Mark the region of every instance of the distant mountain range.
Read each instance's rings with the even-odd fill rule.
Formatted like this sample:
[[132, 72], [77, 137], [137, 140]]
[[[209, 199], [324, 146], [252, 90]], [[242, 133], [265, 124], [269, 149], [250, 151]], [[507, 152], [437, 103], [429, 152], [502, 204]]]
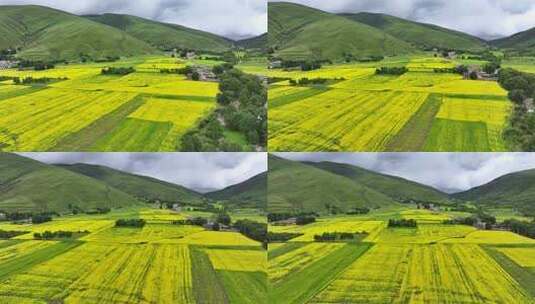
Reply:
[[535, 214], [535, 169], [513, 173], [500, 177], [487, 184], [463, 192], [450, 195], [437, 189], [405, 179], [375, 172], [351, 165], [331, 162], [301, 162], [288, 160], [271, 154], [269, 158], [268, 193], [268, 211], [273, 212], [326, 212], [327, 205], [333, 205], [343, 211], [349, 211], [357, 207], [377, 208], [398, 205], [404, 201], [439, 202], [446, 202], [453, 199], [472, 202], [479, 205], [492, 208], [501, 207], [514, 208], [528, 214]]
[[[179, 202], [191, 205], [200, 205], [205, 201], [212, 199], [226, 203], [232, 206], [265, 208], [265, 200], [261, 203], [261, 198], [265, 198], [266, 185], [260, 181], [266, 178], [260, 175], [228, 188], [204, 195], [198, 192], [185, 187], [145, 176], [137, 175], [102, 166], [84, 164], [64, 165], [52, 165], [39, 162], [16, 154], [0, 153], [0, 211], [39, 212], [49, 212], [68, 213], [74, 208], [89, 211], [98, 208], [114, 208], [132, 206], [141, 206], [147, 201], [156, 201]], [[240, 191], [231, 191], [238, 188]]]
[[526, 49], [535, 45], [535, 29], [521, 33], [505, 38], [492, 41], [488, 41], [468, 34], [434, 25], [416, 22], [384, 14], [367, 12], [334, 14], [298, 4], [285, 2], [270, 2], [268, 6], [269, 14], [269, 33], [268, 44], [274, 51], [276, 56], [288, 59], [300, 60], [305, 59], [338, 59], [350, 54], [356, 57], [404, 55], [434, 48], [474, 51], [481, 51], [491, 46], [510, 49]]
[[32, 5], [23, 5], [19, 6], [0, 6], [0, 50], [11, 48], [20, 49], [18, 56], [22, 58], [36, 60], [71, 60], [78, 59], [83, 55], [97, 59], [109, 57], [142, 55], [159, 53], [162, 49], [183, 48], [214, 52], [222, 52], [230, 49], [236, 45], [247, 45], [251, 39], [244, 41], [233, 41], [224, 37], [178, 25], [159, 22], [129, 15], [111, 14], [79, 16], [48, 7]]

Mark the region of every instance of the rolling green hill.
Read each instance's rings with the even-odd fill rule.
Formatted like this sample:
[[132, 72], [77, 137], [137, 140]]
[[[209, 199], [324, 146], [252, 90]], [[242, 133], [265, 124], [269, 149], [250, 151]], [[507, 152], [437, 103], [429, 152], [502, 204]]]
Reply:
[[275, 55], [287, 59], [340, 59], [346, 54], [351, 54], [357, 57], [365, 57], [375, 55], [389, 56], [406, 54], [416, 51], [412, 46], [378, 29], [368, 25], [350, 20], [346, 18], [297, 4], [281, 2], [270, 2], [268, 6], [269, 20], [268, 24], [269, 32], [268, 42], [270, 47], [275, 48]]
[[434, 202], [447, 200], [448, 195], [431, 187], [424, 185], [398, 177], [382, 174], [347, 164], [328, 162], [318, 162], [320, 163], [307, 162], [307, 164], [335, 174], [346, 177], [358, 183], [366, 186], [377, 191], [387, 195], [396, 201], [411, 200]]
[[149, 177], [132, 174], [125, 172], [102, 166], [83, 164], [77, 164], [73, 165], [58, 165], [58, 167], [93, 178], [112, 187], [142, 200], [156, 200], [174, 202], [185, 202], [191, 204], [200, 204], [202, 201], [202, 195], [196, 192], [181, 186]]
[[266, 199], [267, 193], [267, 172], [264, 172], [249, 179], [241, 183], [216, 191], [205, 194], [210, 199], [227, 201], [228, 203], [242, 207], [252, 207], [262, 209], [266, 209], [267, 205]]
[[42, 60], [56, 60], [79, 59], [81, 54], [88, 55], [95, 59], [110, 56], [127, 56], [147, 54], [157, 52], [154, 48], [142, 41], [135, 38], [120, 30], [77, 16], [61, 11], [41, 6], [30, 5], [26, 6], [0, 6], [0, 49], [15, 48], [21, 48], [18, 56], [25, 59]]
[[523, 50], [527, 50], [531, 49], [532, 51], [535, 46], [535, 28], [522, 32], [516, 34], [509, 37], [504, 38], [491, 41], [491, 44], [497, 47], [510, 49]]
[[144, 41], [155, 47], [161, 49], [184, 48], [209, 51], [220, 52], [227, 50], [232, 47], [233, 43], [231, 40], [209, 33], [174, 24], [163, 23], [142, 18], [135, 16], [116, 14], [104, 14], [102, 15], [93, 15], [83, 16], [89, 19], [116, 28], [127, 33], [132, 36]]
[[452, 197], [463, 200], [472, 201], [484, 205], [492, 207], [514, 207], [527, 214], [535, 215], [535, 169], [512, 173], [502, 176], [488, 183], [461, 193], [453, 194]]
[[435, 48], [446, 49], [469, 50], [481, 50], [487, 47], [486, 42], [479, 38], [460, 32], [440, 27], [435, 25], [415, 22], [384, 14], [362, 12], [354, 14], [343, 14], [339, 15], [355, 21], [377, 28], [399, 39], [407, 42], [420, 49], [430, 49]]
[[140, 204], [134, 197], [89, 177], [82, 175], [54, 166], [45, 164], [14, 154], [0, 153], [0, 211], [43, 212], [53, 211], [61, 213], [70, 211], [70, 206], [75, 206], [86, 211], [93, 210], [99, 207], [107, 207], [112, 208], [130, 206]]
[[248, 49], [252, 49], [265, 50], [267, 49], [267, 44], [268, 34], [266, 33], [259, 36], [254, 37], [237, 41], [236, 44], [241, 47]]
[[269, 159], [268, 190], [268, 212], [298, 212], [302, 211], [315, 212], [327, 212], [326, 203], [335, 206], [344, 211], [349, 211], [353, 208], [360, 207], [376, 208], [390, 206], [396, 204], [390, 197], [366, 186], [358, 183], [348, 178], [303, 163], [287, 160], [270, 154]]

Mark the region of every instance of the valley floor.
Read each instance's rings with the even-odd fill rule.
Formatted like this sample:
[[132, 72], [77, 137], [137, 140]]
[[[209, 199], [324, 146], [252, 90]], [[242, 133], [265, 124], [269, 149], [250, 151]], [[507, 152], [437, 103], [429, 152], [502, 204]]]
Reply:
[[[189, 62], [163, 56], [130, 58], [111, 63], [95, 63], [62, 65], [46, 71], [36, 71], [0, 70], [0, 76], [67, 79], [50, 83], [46, 85], [14, 85], [12, 80], [0, 81], [0, 149], [7, 151], [180, 151], [180, 137], [216, 108], [215, 96], [218, 92], [218, 82], [190, 81], [184, 75], [160, 73], [160, 69], [177, 69], [190, 64], [214, 65], [220, 62], [205, 60], [198, 60]], [[108, 66], [121, 67], [134, 67], [136, 72], [123, 76], [101, 74], [101, 69]]]
[[[29, 232], [13, 239], [0, 241], [0, 297], [3, 303], [201, 303], [266, 303], [266, 255], [260, 244], [236, 232], [221, 232], [207, 231], [201, 227], [171, 224], [176, 220], [184, 219], [186, 215], [155, 209], [127, 209], [103, 215], [69, 216], [55, 219], [51, 222], [36, 225], [0, 224], [0, 230], [20, 230]], [[77, 240], [33, 240], [33, 233], [47, 231], [90, 231]], [[138, 217], [146, 220], [147, 224], [142, 228], [114, 228], [115, 219]]]
[[[268, 255], [269, 303], [469, 303], [535, 303], [535, 240], [506, 231], [496, 231], [478, 230], [471, 226], [442, 224], [443, 220], [451, 218], [454, 214], [446, 212], [433, 212], [425, 210], [379, 211], [363, 216], [342, 216], [319, 218], [316, 223], [303, 226], [270, 226], [270, 232], [298, 232], [304, 235], [282, 243], [269, 244]], [[325, 232], [364, 232], [368, 233], [367, 238], [357, 242], [314, 242], [313, 235]], [[391, 218], [417, 219], [418, 228], [388, 228], [386, 221]]]
[[[502, 135], [512, 109], [512, 103], [508, 100], [506, 91], [493, 81], [464, 80], [461, 75], [449, 73], [434, 73], [435, 68], [452, 68], [461, 63], [440, 58], [428, 57], [394, 57], [378, 63], [363, 63], [326, 66], [311, 72], [272, 70], [266, 73], [271, 77], [290, 78], [297, 80], [304, 78], [321, 78], [330, 79], [326, 86], [291, 86], [289, 81], [281, 81], [271, 85], [269, 92], [269, 151], [425, 151], [438, 152], [505, 151], [509, 149]], [[406, 66], [410, 71], [402, 76], [374, 75], [377, 66]]]

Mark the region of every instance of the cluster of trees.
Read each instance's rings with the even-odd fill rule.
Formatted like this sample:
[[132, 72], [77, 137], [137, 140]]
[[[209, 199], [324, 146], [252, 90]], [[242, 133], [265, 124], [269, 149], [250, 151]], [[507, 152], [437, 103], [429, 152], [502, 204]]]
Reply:
[[127, 75], [136, 71], [133, 67], [106, 67], [108, 68], [104, 68], [101, 70], [101, 74], [106, 75]]
[[13, 60], [16, 54], [17, 54], [17, 50], [15, 48], [11, 49], [12, 48], [8, 49], [4, 49], [0, 50], [0, 60]]
[[23, 69], [32, 68], [36, 71], [39, 71], [51, 69], [55, 68], [55, 63], [51, 62], [35, 61], [25, 60], [21, 60], [18, 64], [19, 69]]
[[508, 91], [509, 99], [513, 101], [514, 105], [514, 110], [509, 120], [510, 122], [504, 133], [505, 139], [523, 151], [535, 151], [535, 115], [529, 113], [524, 103], [531, 98], [535, 98], [535, 74], [525, 73], [508, 68], [500, 69], [498, 81], [501, 86]]
[[388, 227], [402, 227], [415, 228], [417, 227], [417, 223], [416, 220], [412, 219], [389, 219], [388, 223]]
[[115, 227], [138, 227], [140, 228], [145, 226], [146, 222], [144, 219], [118, 219], [117, 221], [116, 219]]
[[353, 61], [360, 62], [378, 62], [384, 60], [384, 56], [378, 55], [373, 55], [366, 57], [361, 57], [353, 55], [354, 54], [345, 53], [344, 55], [343, 53], [344, 61], [348, 63]]
[[376, 69], [376, 74], [379, 75], [402, 75], [408, 72], [409, 71], [407, 67], [382, 67]]
[[310, 79], [305, 77], [298, 80], [291, 79], [289, 80], [290, 84], [291, 85], [295, 86], [297, 85], [301, 86], [314, 85], [322, 85], [327, 83], [329, 79], [323, 78], [316, 78]]
[[367, 233], [365, 232], [357, 232], [353, 233], [347, 232], [325, 232], [322, 234], [314, 235], [314, 240], [317, 242], [323, 242], [344, 241], [357, 240], [362, 238], [362, 237], [367, 235]]
[[85, 212], [85, 213], [90, 215], [99, 214], [106, 214], [112, 211], [111, 210], [111, 209], [106, 207], [102, 207], [102, 208], [99, 207], [95, 209]]
[[469, 70], [468, 66], [464, 65], [459, 65], [454, 68], [435, 68], [434, 71], [436, 73], [451, 73], [463, 75], [469, 71]]
[[299, 225], [305, 225], [316, 222], [316, 217], [311, 215], [298, 215], [296, 218], [296, 224]]
[[356, 207], [352, 209], [351, 210], [346, 212], [347, 215], [353, 215], [368, 214], [371, 210], [369, 208], [365, 207]]
[[[46, 231], [42, 233], [34, 233], [34, 239], [42, 240], [46, 240], [62, 238], [62, 239], [67, 238], [72, 238], [72, 237], [74, 233], [70, 231], [56, 231], [52, 232], [50, 231]], [[85, 230], [87, 231], [79, 231], [79, 233], [89, 233], [89, 231]]]
[[535, 221], [529, 222], [516, 220], [514, 219], [508, 219], [510, 220], [506, 220], [501, 224], [506, 228], [507, 228], [513, 232], [531, 238], [535, 238]]
[[319, 217], [318, 213], [312, 212], [303, 212], [301, 213], [268, 213], [267, 216], [268, 222], [275, 222], [285, 220], [292, 218], [303, 217]]
[[281, 64], [282, 68], [287, 69], [295, 68], [299, 68], [303, 71], [309, 71], [319, 69], [321, 69], [323, 63], [327, 62], [325, 61], [321, 61], [317, 60], [315, 61], [309, 60], [305, 61], [285, 60], [281, 60]]
[[193, 67], [188, 65], [182, 68], [170, 69], [168, 68], [160, 69], [160, 73], [169, 74], [177, 74], [186, 75], [190, 74], [194, 72], [194, 68]]
[[243, 73], [229, 65], [214, 67], [214, 72], [220, 80], [217, 101], [219, 106], [217, 110], [199, 123], [198, 127], [186, 133], [181, 139], [183, 151], [243, 151], [245, 146], [232, 142], [225, 138], [225, 129], [243, 134], [249, 146], [258, 146], [265, 147], [267, 143], [267, 90], [259, 77]]
[[8, 239], [21, 235], [28, 233], [27, 231], [12, 231], [0, 230], [0, 239]]
[[239, 220], [234, 223], [233, 227], [239, 231], [242, 234], [252, 239], [267, 245], [268, 240], [267, 237], [267, 224], [244, 219], [245, 220]]
[[267, 235], [267, 241], [268, 243], [285, 242], [291, 239], [304, 235], [303, 233], [290, 233], [286, 232], [284, 233], [280, 233], [268, 232]]
[[492, 216], [481, 211], [476, 214], [468, 217], [460, 218], [456, 218], [451, 220], [447, 220], [443, 221], [443, 224], [456, 224], [472, 226], [480, 222], [485, 224], [485, 229], [491, 229], [494, 224], [495, 226], [496, 222], [496, 217]]
[[44, 84], [56, 81], [60, 81], [67, 80], [69, 79], [65, 77], [55, 78], [44, 77], [40, 78], [36, 78], [29, 76], [24, 78], [16, 77], [12, 77], [12, 79], [15, 85], [21, 85], [40, 84]]
[[5, 220], [10, 221], [32, 220], [33, 223], [41, 223], [45, 222], [52, 221], [52, 216], [54, 215], [58, 215], [58, 214], [50, 212], [42, 213], [36, 213], [36, 214], [29, 212], [8, 212], [0, 211], [0, 213], [4, 214], [4, 216]]
[[103, 58], [96, 59], [95, 62], [99, 63], [110, 62], [115, 62], [119, 60], [121, 58], [118, 56], [107, 56]]
[[201, 226], [201, 227], [208, 223], [208, 219], [203, 217], [193, 217], [185, 220], [176, 220], [172, 222], [173, 224], [178, 225], [188, 225]]

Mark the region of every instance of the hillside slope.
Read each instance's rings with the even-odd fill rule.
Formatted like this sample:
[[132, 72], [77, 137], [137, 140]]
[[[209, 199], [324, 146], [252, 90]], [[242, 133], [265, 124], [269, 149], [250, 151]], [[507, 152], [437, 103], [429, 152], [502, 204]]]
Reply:
[[126, 56], [147, 54], [157, 52], [154, 48], [142, 41], [135, 38], [120, 30], [61, 11], [41, 6], [27, 5], [29, 6], [0, 6], [0, 49], [15, 48], [21, 48], [18, 57], [36, 60], [54, 60], [79, 59], [81, 54], [88, 55], [95, 59], [110, 56]]
[[268, 34], [266, 33], [264, 34], [250, 38], [237, 41], [236, 44], [241, 47], [248, 49], [252, 49], [265, 50], [267, 49], [268, 38]]
[[531, 215], [535, 215], [535, 169], [512, 173], [502, 176], [488, 183], [461, 193], [453, 194], [452, 197], [463, 200], [472, 201], [481, 204], [493, 207], [513, 207]]
[[431, 187], [424, 185], [398, 177], [382, 174], [347, 164], [328, 162], [321, 162], [315, 163], [311, 162], [307, 162], [307, 164], [335, 174], [346, 177], [358, 183], [366, 186], [377, 191], [387, 195], [396, 201], [411, 200], [431, 202], [436, 202], [446, 200], [448, 195]]
[[205, 194], [210, 199], [227, 201], [228, 203], [243, 207], [249, 206], [261, 209], [266, 209], [267, 205], [266, 199], [267, 193], [267, 172], [264, 172], [249, 179], [241, 183], [216, 191]]
[[470, 50], [481, 50], [485, 48], [486, 44], [482, 39], [460, 32], [434, 25], [416, 22], [384, 14], [363, 12], [355, 14], [341, 14], [339, 15], [355, 21], [377, 28], [399, 39], [407, 42], [421, 49], [430, 49], [434, 48], [445, 49]]
[[535, 46], [535, 27], [526, 31], [521, 32], [505, 38], [494, 40], [489, 43], [497, 47], [510, 49], [525, 50], [531, 49], [532, 50]]
[[125, 193], [89, 177], [72, 172], [58, 167], [41, 163], [37, 161], [14, 154], [0, 153], [0, 210], [4, 211], [37, 212], [46, 212], [50, 211], [62, 213], [67, 212], [74, 206], [86, 211], [104, 207], [113, 208], [130, 206], [140, 204], [135, 198]]
[[93, 21], [101, 23], [118, 29], [127, 33], [132, 36], [144, 41], [155, 47], [165, 50], [166, 49], [181, 48], [220, 52], [227, 50], [234, 44], [228, 39], [206, 32], [185, 27], [180, 25], [164, 23], [129, 15], [113, 14], [104, 14], [102, 15], [88, 15], [84, 17]]
[[275, 55], [287, 59], [340, 59], [346, 54], [351, 54], [357, 57], [365, 57], [375, 55], [391, 56], [410, 53], [416, 50], [407, 43], [371, 26], [350, 20], [346, 18], [301, 5], [282, 2], [270, 2], [268, 6], [269, 20], [268, 25], [269, 31], [268, 44], [276, 50]]
[[76, 164], [72, 165], [57, 165], [58, 167], [90, 177], [100, 181], [112, 187], [142, 200], [156, 200], [174, 202], [184, 202], [190, 204], [198, 204], [202, 202], [202, 196], [198, 193], [181, 186], [149, 177], [129, 173], [102, 166], [83, 164]]
[[327, 211], [326, 205], [329, 204], [337, 207], [342, 211], [349, 211], [356, 207], [377, 208], [390, 206], [396, 203], [390, 197], [355, 182], [347, 178], [303, 163], [287, 160], [270, 154], [269, 159], [268, 188], [268, 212], [296, 212], [305, 211], [322, 213]]

